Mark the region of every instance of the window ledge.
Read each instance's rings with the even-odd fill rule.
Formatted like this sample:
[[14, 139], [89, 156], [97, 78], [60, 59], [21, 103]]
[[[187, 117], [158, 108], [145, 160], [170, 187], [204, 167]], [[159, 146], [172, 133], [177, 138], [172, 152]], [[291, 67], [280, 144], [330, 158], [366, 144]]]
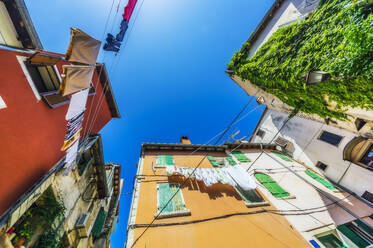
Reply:
[[166, 166], [163, 166], [160, 165], [152, 167], [156, 169], [162, 168], [166, 168]]
[[189, 216], [191, 215], [191, 211], [187, 209], [184, 210], [178, 211], [177, 211], [166, 213], [162, 213], [158, 216], [159, 213], [158, 211], [154, 216], [156, 217], [157, 215], [158, 217], [158, 219], [167, 218], [182, 216]]
[[297, 198], [293, 195], [291, 195], [286, 197], [276, 198], [277, 199], [282, 200], [295, 199]]
[[253, 203], [249, 203], [245, 202], [245, 205], [248, 207], [253, 207], [264, 206], [268, 206], [270, 205], [269, 202], [263, 202]]

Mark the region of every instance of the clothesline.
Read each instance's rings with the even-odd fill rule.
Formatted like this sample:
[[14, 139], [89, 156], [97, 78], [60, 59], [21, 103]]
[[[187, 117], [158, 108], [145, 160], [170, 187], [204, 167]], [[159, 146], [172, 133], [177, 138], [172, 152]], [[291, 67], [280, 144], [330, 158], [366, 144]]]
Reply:
[[194, 168], [190, 167], [172, 166], [167, 166], [166, 171], [168, 176], [176, 175], [180, 176], [187, 177], [201, 181], [208, 187], [218, 183], [227, 184], [235, 187], [238, 186], [244, 190], [251, 190], [255, 189], [257, 185], [250, 175], [240, 166], [230, 166], [219, 168], [197, 168], [193, 175]]

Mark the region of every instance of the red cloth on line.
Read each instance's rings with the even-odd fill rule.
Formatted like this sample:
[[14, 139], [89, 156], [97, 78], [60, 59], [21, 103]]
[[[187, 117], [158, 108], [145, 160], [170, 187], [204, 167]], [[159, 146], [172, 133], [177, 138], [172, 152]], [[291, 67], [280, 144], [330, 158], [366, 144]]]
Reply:
[[126, 7], [124, 8], [123, 19], [126, 19], [127, 23], [129, 23], [129, 21], [134, 10], [137, 2], [137, 0], [128, 0], [128, 3]]

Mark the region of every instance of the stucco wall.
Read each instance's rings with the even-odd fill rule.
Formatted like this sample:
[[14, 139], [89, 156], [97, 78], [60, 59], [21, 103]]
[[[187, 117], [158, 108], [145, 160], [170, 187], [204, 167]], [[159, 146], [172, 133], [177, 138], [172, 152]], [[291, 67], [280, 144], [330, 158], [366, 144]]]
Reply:
[[[150, 228], [134, 247], [247, 247], [250, 243], [250, 247], [309, 247], [306, 241], [296, 232], [290, 226], [284, 217], [267, 213], [235, 216], [198, 223]], [[191, 212], [191, 216], [175, 217], [157, 220], [153, 223], [170, 223], [204, 219], [228, 214], [255, 211], [263, 209], [273, 209], [273, 206], [254, 207], [248, 208], [232, 186], [218, 184], [207, 188], [201, 183], [192, 181], [182, 188], [182, 192], [186, 206]], [[156, 184], [162, 182], [181, 182], [175, 177], [144, 177], [139, 183], [140, 187], [136, 206], [132, 206], [136, 211], [135, 222], [130, 224], [143, 224], [150, 223], [157, 211], [157, 195]], [[190, 156], [183, 154], [158, 152], [164, 154], [174, 155], [175, 164], [181, 166], [196, 166], [203, 157], [201, 153]], [[152, 163], [155, 164], [156, 158], [153, 154], [145, 155], [141, 175], [165, 175], [165, 169], [152, 169]], [[140, 234], [144, 228], [134, 228], [134, 241]], [[201, 168], [211, 168], [210, 164], [207, 159], [201, 163]], [[128, 243], [126, 247], [131, 247], [132, 243]], [[226, 154], [220, 152], [220, 156]]]
[[[66, 124], [65, 115], [67, 111], [68, 105], [61, 106], [54, 109], [49, 108], [46, 103], [38, 100], [33, 92], [19, 63], [16, 56], [30, 56], [30, 54], [25, 54], [4, 50], [0, 50], [0, 86], [1, 96], [8, 107], [0, 110], [0, 121], [1, 125], [0, 134], [1, 139], [0, 146], [0, 166], [1, 170], [0, 177], [0, 216], [8, 208], [26, 191], [64, 156], [64, 153], [60, 151], [66, 131]], [[103, 103], [98, 111], [98, 116], [91, 132], [96, 133], [112, 118], [107, 104], [104, 97]], [[96, 109], [97, 103], [102, 95], [102, 88], [97, 79], [97, 74], [95, 70], [93, 81], [96, 91], [96, 95], [89, 97], [86, 110], [87, 116], [91, 108]], [[87, 118], [82, 125], [87, 128]], [[61, 62], [57, 67], [61, 73]]]
[[[294, 161], [290, 162], [281, 159], [272, 153], [265, 153], [260, 156], [260, 152], [256, 151], [241, 151], [252, 161], [256, 161], [255, 163], [251, 162], [244, 165], [244, 169], [249, 169], [249, 174], [253, 176], [257, 172], [265, 173], [273, 179], [291, 195], [288, 199], [280, 199], [276, 198], [263, 186], [257, 181], [259, 188], [275, 207], [280, 210], [305, 210], [296, 215], [285, 215], [291, 224], [308, 240], [315, 239], [314, 235], [320, 234], [326, 231], [335, 229], [336, 226], [349, 222], [355, 219], [354, 217], [332, 202], [337, 201], [360, 217], [366, 217], [373, 213], [373, 209], [363, 202], [345, 192], [336, 192], [329, 189], [320, 183], [308, 176], [305, 172], [306, 168], [302, 165]], [[284, 167], [284, 165], [290, 168], [308, 182], [312, 184], [310, 185]], [[329, 199], [312, 187], [316, 187], [334, 200]]]
[[[347, 143], [356, 136], [356, 134], [342, 129], [307, 119], [295, 116], [282, 129], [278, 135], [292, 142], [295, 149], [293, 153], [293, 157], [325, 175], [331, 179], [359, 195], [361, 195], [367, 190], [373, 193], [373, 172], [348, 161], [343, 160], [343, 150]], [[258, 125], [258, 129], [265, 131], [265, 136], [262, 138], [254, 134], [251, 142], [256, 143], [267, 143], [271, 141], [273, 137], [283, 125], [287, 118], [287, 114], [273, 110], [268, 109], [264, 115], [261, 121]], [[328, 131], [344, 137], [338, 147], [329, 144], [318, 139], [322, 131]], [[328, 165], [327, 169], [324, 171], [318, 169], [315, 166], [318, 161]]]

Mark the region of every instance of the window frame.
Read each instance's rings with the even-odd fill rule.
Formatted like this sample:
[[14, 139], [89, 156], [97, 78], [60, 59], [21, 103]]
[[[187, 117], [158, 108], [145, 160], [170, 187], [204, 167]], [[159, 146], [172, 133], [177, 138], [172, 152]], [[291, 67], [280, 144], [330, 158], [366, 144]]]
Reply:
[[[251, 207], [266, 206], [270, 205], [269, 202], [266, 201], [260, 192], [256, 189], [250, 190], [252, 191], [259, 197], [264, 201], [262, 202], [251, 202], [242, 194], [238, 188], [241, 188], [238, 185], [234, 187], [234, 188], [244, 202], [247, 207]], [[242, 188], [240, 189], [243, 191], [245, 191]]]
[[331, 235], [335, 236], [342, 244], [342, 245], [344, 244], [343, 240], [338, 233], [336, 229], [332, 229], [334, 230], [327, 231], [319, 234], [317, 234], [314, 236], [317, 241], [323, 245], [321, 246], [327, 247], [324, 244], [319, 238], [325, 237]]
[[256, 136], [261, 137], [259, 138], [263, 139], [266, 133], [263, 129], [258, 129], [257, 133], [256, 131]]
[[[186, 208], [186, 206], [182, 190], [179, 183], [157, 183], [157, 210], [155, 214], [154, 213], [154, 217], [158, 216], [159, 219], [166, 218], [176, 217], [183, 216], [187, 216], [191, 215], [191, 211], [190, 210]], [[160, 196], [159, 184], [163, 184], [176, 185], [178, 188], [178, 194], [180, 194], [180, 196], [184, 209], [182, 210], [178, 210], [170, 212], [164, 213], [163, 211], [160, 215], [159, 212], [161, 211], [160, 206], [160, 200], [159, 202]]]
[[328, 165], [320, 161], [318, 161], [315, 166], [323, 171], [325, 171], [328, 167]]
[[[339, 147], [345, 137], [346, 136], [343, 136], [330, 132], [326, 130], [322, 130], [318, 136], [318, 138], [317, 139], [323, 142], [333, 146], [335, 147]], [[321, 137], [324, 133], [328, 133], [333, 135], [341, 137], [340, 138], [340, 139], [338, 143], [339, 144], [333, 144], [328, 142], [328, 141], [321, 139]]]

